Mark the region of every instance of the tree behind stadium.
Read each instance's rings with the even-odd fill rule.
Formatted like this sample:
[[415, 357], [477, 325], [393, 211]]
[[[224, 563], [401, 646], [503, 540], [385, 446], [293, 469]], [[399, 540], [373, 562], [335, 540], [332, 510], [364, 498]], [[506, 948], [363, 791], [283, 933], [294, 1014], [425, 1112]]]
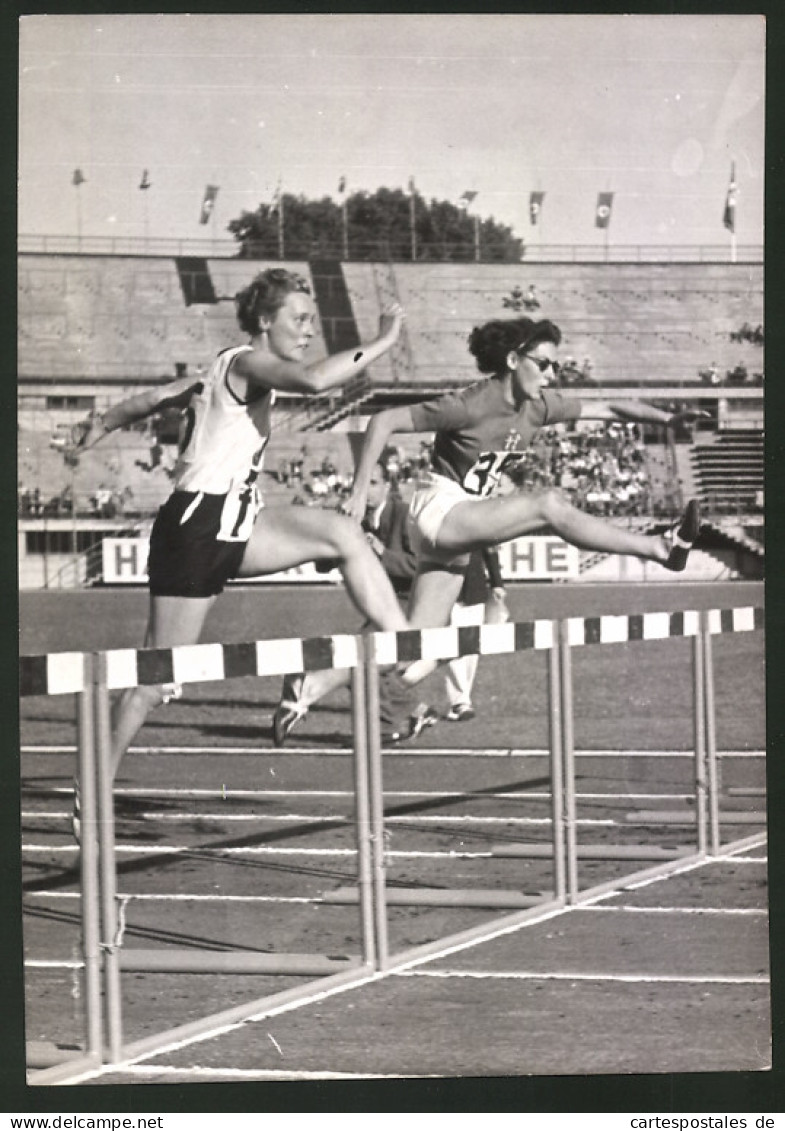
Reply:
[[491, 219], [483, 220], [448, 201], [431, 200], [396, 189], [379, 188], [375, 193], [357, 192], [348, 196], [342, 206], [329, 197], [316, 200], [284, 193], [280, 203], [262, 204], [253, 212], [244, 212], [227, 226], [240, 245], [240, 258], [305, 260], [331, 258], [372, 261], [469, 262], [520, 262], [524, 254], [523, 241], [515, 236], [512, 229]]

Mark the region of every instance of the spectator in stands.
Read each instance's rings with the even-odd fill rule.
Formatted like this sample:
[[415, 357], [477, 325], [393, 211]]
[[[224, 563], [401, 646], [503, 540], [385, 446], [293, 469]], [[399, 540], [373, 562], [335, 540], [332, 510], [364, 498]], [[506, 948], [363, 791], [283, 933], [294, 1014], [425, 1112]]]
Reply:
[[[359, 457], [353, 490], [343, 509], [360, 521], [364, 515], [370, 474], [391, 436], [397, 433], [435, 431], [431, 475], [415, 490], [410, 507], [418, 565], [408, 615], [413, 627], [446, 625], [458, 596], [470, 552], [519, 537], [547, 525], [568, 542], [583, 549], [631, 555], [657, 562], [672, 571], [683, 571], [700, 526], [698, 502], [691, 500], [677, 529], [664, 536], [652, 536], [617, 526], [576, 509], [555, 489], [517, 491], [500, 498], [494, 497], [503, 470], [520, 461], [542, 426], [577, 420], [585, 412], [581, 400], [546, 388], [557, 371], [556, 350], [562, 335], [554, 323], [521, 318], [491, 321], [472, 330], [468, 347], [485, 379], [462, 390], [429, 401], [384, 410], [370, 420]], [[393, 669], [382, 681], [382, 727], [387, 736], [406, 732], [405, 712], [412, 712], [412, 687], [433, 670], [434, 662], [418, 660], [403, 671]], [[669, 426], [672, 416], [648, 404], [604, 404], [586, 402], [587, 413], [597, 418], [646, 421]]]
[[558, 384], [563, 387], [568, 387], [572, 385], [579, 384], [581, 380], [581, 372], [574, 357], [568, 356], [565, 361], [560, 370]]
[[[401, 602], [407, 601], [416, 571], [417, 559], [410, 540], [408, 503], [403, 500], [389, 474], [387, 464], [380, 461], [371, 472], [366, 499], [366, 510], [361, 524], [369, 543], [385, 570]], [[472, 555], [453, 622], [457, 624], [480, 624], [485, 618], [487, 596], [489, 623], [499, 623], [507, 618], [504, 589], [496, 551], [493, 549]], [[310, 707], [333, 691], [348, 685], [350, 679], [348, 670], [326, 669], [285, 677], [280, 702], [273, 715], [273, 741], [281, 747], [293, 729], [305, 719]], [[445, 689], [450, 708], [446, 717], [452, 721], [464, 721], [474, 715], [471, 696], [477, 665], [477, 656], [464, 656], [447, 663], [445, 671]], [[439, 716], [427, 703], [421, 703], [415, 710], [418, 731], [437, 722]], [[485, 568], [492, 584], [491, 597], [486, 593]], [[334, 563], [326, 562], [317, 569], [330, 569]], [[371, 626], [367, 621], [363, 629], [368, 630]]]
[[[397, 303], [383, 312], [376, 340], [306, 365], [303, 358], [314, 333], [315, 307], [305, 280], [287, 270], [275, 267], [261, 272], [236, 297], [239, 328], [249, 335], [249, 343], [221, 351], [206, 379], [186, 376], [123, 401], [101, 415], [93, 414], [75, 430], [74, 440], [79, 449], [89, 448], [109, 432], [176, 404], [185, 410], [175, 490], [158, 513], [151, 535], [149, 564], [150, 609], [145, 645], [158, 649], [198, 642], [207, 613], [229, 578], [269, 574], [311, 561], [336, 560], [353, 601], [369, 621], [381, 629], [400, 630], [408, 625], [386, 574], [357, 524], [334, 511], [261, 505], [257, 483], [270, 433], [275, 390], [320, 394], [349, 380], [393, 347], [405, 317]], [[111, 772], [116, 774], [121, 758], [151, 709], [178, 692], [169, 684], [134, 688], [122, 694], [114, 714]]]
[[584, 359], [581, 371], [581, 383], [588, 386], [596, 386], [597, 383], [593, 376], [594, 367], [591, 358], [587, 356]]
[[536, 289], [534, 285], [530, 284], [524, 300], [524, 306], [526, 310], [532, 312], [539, 309], [540, 303], [536, 293]]

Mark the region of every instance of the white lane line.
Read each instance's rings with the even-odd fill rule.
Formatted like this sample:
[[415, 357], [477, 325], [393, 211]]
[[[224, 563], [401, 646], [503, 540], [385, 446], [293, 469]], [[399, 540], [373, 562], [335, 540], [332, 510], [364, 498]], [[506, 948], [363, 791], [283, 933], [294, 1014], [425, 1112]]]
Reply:
[[[202, 799], [241, 800], [299, 798], [338, 798], [353, 802], [354, 794], [351, 790], [290, 789], [250, 790], [236, 789], [132, 788], [114, 789], [115, 798], [152, 799]], [[446, 802], [470, 800], [522, 800], [551, 801], [551, 792], [531, 790], [487, 792], [483, 790], [458, 789], [454, 790], [384, 790], [385, 800], [442, 800]], [[629, 792], [576, 792], [576, 799], [604, 800], [622, 803], [628, 800], [694, 800], [694, 792], [637, 793]], [[72, 787], [55, 786], [48, 789], [36, 789], [39, 795], [72, 797]]]
[[[318, 896], [306, 897], [266, 896], [262, 895], [242, 896], [215, 894], [164, 893], [125, 893], [117, 892], [117, 899], [126, 902], [183, 902], [206, 903], [289, 904], [311, 904], [324, 902], [323, 898]], [[37, 900], [81, 899], [81, 892], [37, 890], [29, 894], [29, 898]]]
[[[129, 903], [166, 902], [194, 903], [285, 904], [321, 904], [326, 902], [323, 896], [300, 897], [253, 895], [228, 895], [216, 893], [200, 894], [178, 893], [140, 893], [118, 892], [117, 898]], [[596, 904], [589, 904], [578, 910], [589, 912], [666, 915], [735, 916], [769, 917], [768, 908], [742, 908], [683, 906], [659, 906], [653, 907], [629, 905], [600, 906]], [[29, 894], [30, 900], [81, 900], [79, 891], [37, 890]]]
[[592, 905], [582, 909], [591, 912], [619, 912], [635, 914], [692, 915], [741, 916], [768, 916], [769, 912], [766, 908], [728, 908], [706, 907], [660, 906], [649, 907], [630, 905], [622, 905], [604, 906]]
[[[129, 748], [129, 754], [146, 755], [247, 755], [257, 759], [267, 756], [285, 755], [350, 756], [353, 752], [350, 747], [328, 748], [317, 746], [275, 748], [241, 747], [152, 746]], [[501, 747], [480, 749], [471, 747], [427, 748], [407, 746], [383, 751], [385, 756], [396, 758], [415, 756], [494, 758], [550, 758], [550, 751], [544, 748]], [[694, 751], [688, 750], [575, 750], [575, 756], [579, 758], [694, 758]], [[52, 754], [75, 753], [75, 745], [22, 745], [19, 750], [24, 754]], [[718, 758], [761, 758], [765, 756], [764, 749], [717, 751]]]
[[61, 960], [37, 959], [24, 959], [24, 965], [26, 968], [49, 969], [84, 969], [84, 962], [81, 960], [69, 960], [65, 959]]
[[[321, 1071], [293, 1070], [215, 1068], [207, 1066], [180, 1067], [175, 1065], [141, 1065], [133, 1063], [122, 1065], [122, 1073], [131, 1076], [147, 1077], [176, 1075], [190, 1080], [211, 1079], [233, 1080], [286, 1081], [336, 1079], [345, 1080], [368, 1079], [368, 1073], [355, 1073], [325, 1070]], [[373, 1077], [383, 1079], [423, 1079], [438, 1078], [438, 1074], [428, 1075], [413, 1075], [408, 1073], [404, 1076], [397, 1074], [373, 1072]]]
[[[174, 813], [169, 811], [145, 809], [143, 820], [156, 820], [161, 822], [210, 821], [217, 823], [244, 822], [269, 823], [295, 822], [302, 824], [322, 824], [326, 822], [340, 822], [347, 825], [354, 825], [354, 816], [336, 813], [318, 816], [303, 814], [236, 814], [220, 812], [200, 812]], [[402, 823], [407, 825], [430, 824], [551, 825], [552, 817], [485, 817], [466, 815], [411, 815], [385, 816], [385, 822], [389, 824]], [[72, 819], [70, 811], [52, 811], [46, 812], [22, 811], [22, 819], [30, 820], [63, 821]], [[575, 824], [589, 826], [614, 826], [627, 827], [630, 822], [618, 822], [612, 819], [588, 818], [578, 818]], [[128, 814], [132, 821], [139, 815]]]
[[412, 970], [392, 971], [396, 977], [421, 977], [439, 979], [509, 980], [534, 981], [538, 980], [555, 981], [569, 981], [676, 984], [716, 984], [725, 985], [768, 984], [771, 979], [766, 975], [678, 975], [563, 972], [525, 972]]
[[[117, 855], [144, 856], [160, 856], [195, 855], [216, 858], [248, 855], [253, 856], [288, 856], [343, 857], [356, 855], [356, 849], [273, 848], [268, 846], [216, 848], [201, 846], [139, 846], [126, 844], [115, 846]], [[493, 852], [443, 851], [401, 851], [392, 850], [384, 852], [387, 858], [448, 858], [455, 859], [492, 858]], [[75, 844], [58, 846], [24, 845], [22, 850], [23, 854], [29, 853], [57, 855], [76, 853], [79, 847]]]

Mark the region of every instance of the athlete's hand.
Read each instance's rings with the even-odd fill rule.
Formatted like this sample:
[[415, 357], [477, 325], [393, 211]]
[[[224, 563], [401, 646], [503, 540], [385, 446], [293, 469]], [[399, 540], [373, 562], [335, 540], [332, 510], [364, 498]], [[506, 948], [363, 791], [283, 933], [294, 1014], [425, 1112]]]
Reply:
[[91, 412], [85, 419], [74, 424], [71, 429], [68, 450], [69, 454], [74, 455], [91, 447], [105, 435], [106, 431], [101, 414], [96, 412]]
[[707, 420], [711, 419], [711, 414], [705, 410], [690, 408], [686, 408], [670, 415], [667, 423], [669, 427], [682, 423], [690, 424], [702, 420]]
[[402, 307], [399, 303], [395, 302], [385, 307], [380, 315], [379, 332], [379, 338], [390, 339], [391, 342], [397, 340], [406, 316]]

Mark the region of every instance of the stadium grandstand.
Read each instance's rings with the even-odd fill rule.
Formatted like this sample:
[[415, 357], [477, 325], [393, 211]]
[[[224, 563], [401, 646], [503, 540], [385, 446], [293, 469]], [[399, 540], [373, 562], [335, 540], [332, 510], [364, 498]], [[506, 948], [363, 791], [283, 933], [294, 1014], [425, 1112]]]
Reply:
[[[728, 262], [726, 248], [685, 259], [682, 248], [642, 257], [641, 249], [613, 249], [613, 256], [599, 261], [577, 249], [535, 249], [520, 264], [359, 262], [328, 259], [282, 263], [310, 279], [319, 312], [319, 328], [310, 348], [313, 360], [374, 336], [384, 302], [397, 299], [407, 311], [405, 330], [395, 348], [339, 393], [324, 398], [278, 397], [274, 435], [266, 459], [265, 496], [310, 505], [327, 505], [349, 485], [352, 467], [351, 437], [378, 408], [423, 399], [478, 379], [465, 343], [472, 325], [517, 312], [550, 318], [562, 328], [561, 361], [569, 363], [563, 384], [580, 386], [582, 396], [621, 399], [643, 397], [663, 406], [695, 405], [709, 414], [697, 427], [672, 435], [645, 429], [623, 435], [603, 430], [579, 437], [546, 436], [537, 452], [534, 481], [556, 483], [596, 510], [637, 524], [671, 518], [693, 492], [702, 499], [709, 533], [706, 544], [718, 576], [761, 576], [763, 552], [763, 269], [761, 249], [741, 249], [736, 262]], [[179, 420], [163, 415], [109, 439], [71, 464], [65, 450], [72, 423], [144, 387], [207, 370], [218, 350], [243, 340], [235, 319], [234, 294], [270, 262], [239, 258], [227, 248], [177, 246], [160, 255], [139, 244], [64, 251], [54, 242], [21, 240], [18, 261], [18, 360], [20, 581], [25, 588], [102, 582], [100, 547], [106, 536], [144, 531], [170, 489]], [[428, 436], [410, 436], [391, 454], [404, 490], [427, 454]]]

